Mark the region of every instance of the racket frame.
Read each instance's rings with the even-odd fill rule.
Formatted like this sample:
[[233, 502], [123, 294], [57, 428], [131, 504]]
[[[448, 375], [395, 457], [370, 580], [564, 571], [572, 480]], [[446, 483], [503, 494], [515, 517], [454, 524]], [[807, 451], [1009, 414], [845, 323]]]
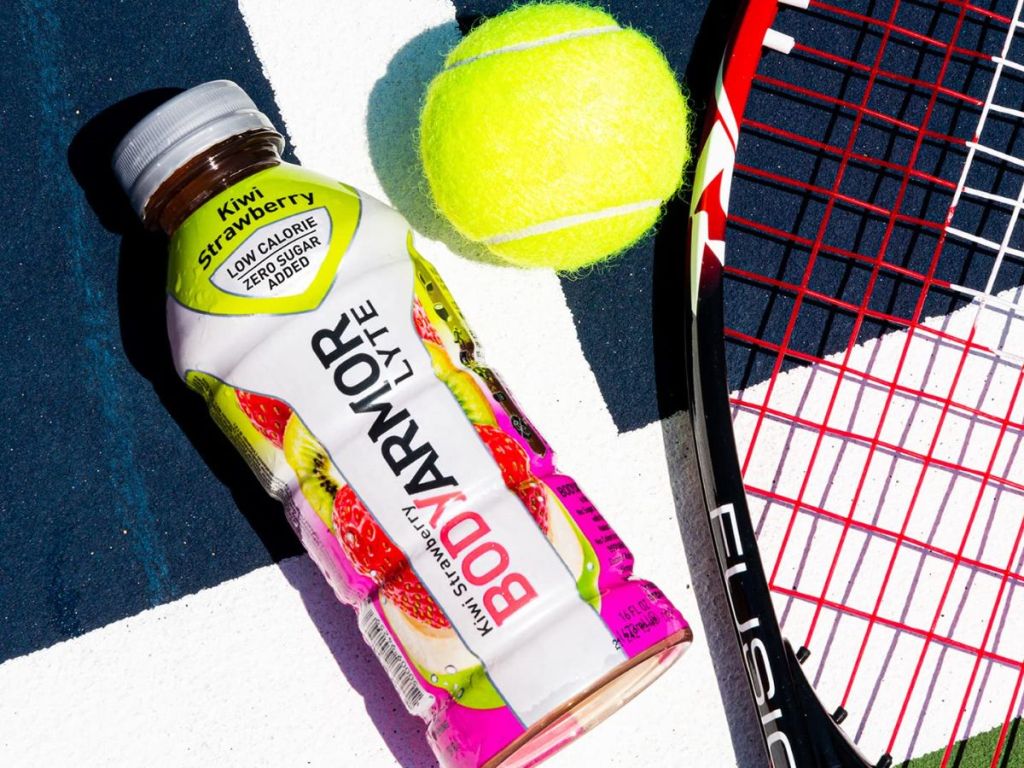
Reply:
[[729, 194], [739, 136], [739, 124], [765, 43], [783, 51], [787, 40], [771, 29], [778, 9], [777, 0], [747, 0], [741, 7], [720, 68], [703, 133], [695, 174], [689, 224], [690, 287], [690, 408], [699, 467], [719, 567], [767, 753], [773, 768], [888, 768], [892, 759], [884, 754], [873, 764], [863, 757], [838, 725], [845, 715], [842, 709], [828, 714], [800, 667], [807, 649], [795, 650], [783, 637], [770, 594], [745, 493], [733, 432], [725, 363], [723, 292], [723, 271]]

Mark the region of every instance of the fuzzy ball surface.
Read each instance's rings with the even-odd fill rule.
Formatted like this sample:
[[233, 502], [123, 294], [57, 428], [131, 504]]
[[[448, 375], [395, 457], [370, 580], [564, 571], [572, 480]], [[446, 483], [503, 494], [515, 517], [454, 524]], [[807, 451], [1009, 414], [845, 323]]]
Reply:
[[688, 105], [673, 72], [656, 43], [638, 31], [622, 27], [604, 10], [571, 3], [526, 4], [489, 20], [471, 32], [446, 58], [445, 67], [430, 84], [421, 117], [420, 144], [423, 166], [436, 207], [461, 234], [519, 267], [548, 267], [569, 273], [612, 256], [642, 238], [660, 217], [663, 203], [677, 191], [690, 154]]

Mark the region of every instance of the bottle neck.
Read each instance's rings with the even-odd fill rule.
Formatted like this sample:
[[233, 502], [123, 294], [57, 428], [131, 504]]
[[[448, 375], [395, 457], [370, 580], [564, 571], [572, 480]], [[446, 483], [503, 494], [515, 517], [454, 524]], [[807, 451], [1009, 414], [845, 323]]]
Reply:
[[227, 188], [260, 171], [281, 164], [282, 137], [273, 130], [256, 130], [232, 137], [208, 149], [177, 170], [159, 187], [146, 204], [143, 220], [148, 228], [163, 230], [169, 237], [195, 211], [206, 202]]

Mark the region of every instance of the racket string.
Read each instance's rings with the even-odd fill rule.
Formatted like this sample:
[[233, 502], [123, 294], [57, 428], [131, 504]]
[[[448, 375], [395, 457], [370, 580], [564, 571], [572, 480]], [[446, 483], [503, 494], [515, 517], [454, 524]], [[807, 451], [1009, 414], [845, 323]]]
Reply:
[[[950, 561], [956, 557], [952, 550], [942, 548], [926, 540], [907, 535], [904, 539], [904, 545], [919, 552], [938, 556]], [[889, 528], [862, 520], [855, 519], [851, 522], [851, 526], [871, 535], [894, 541], [899, 533]], [[772, 502], [787, 506], [795, 502], [793, 498], [781, 494], [769, 488], [747, 485], [747, 491]], [[963, 556], [961, 562], [980, 572], [999, 576], [1004, 575], [1006, 571], [979, 559]], [[805, 503], [805, 509], [816, 517], [842, 522], [844, 517], [822, 506]], [[1011, 570], [1007, 578], [1024, 586], [1024, 576], [1016, 571]], [[1008, 657], [998, 657], [1002, 662], [1017, 666], [1019, 662]], [[945, 638], [950, 644], [954, 644], [952, 638]], [[907, 631], [914, 631], [908, 625]], [[807, 599], [812, 599], [808, 594]]]
[[[871, 91], [870, 87], [865, 87], [860, 104], [854, 112], [854, 122], [846, 144], [840, 155], [839, 167], [836, 173], [831, 192], [826, 195], [826, 207], [804, 269], [800, 286], [797, 291], [782, 340], [780, 352], [774, 363], [765, 398], [766, 403], [771, 401], [772, 393], [784, 360], [783, 350], [787, 348], [795, 328], [798, 314], [811, 278], [818, 251], [822, 244], [831, 213], [836, 203], [835, 195], [841, 182], [844, 170], [854, 147], [854, 143], [860, 123], [863, 119]], [[741, 463], [743, 476], [747, 476], [753, 451], [766, 414], [763, 409], [757, 416], [746, 455]], [[797, 505], [793, 511], [782, 540], [781, 552], [785, 551], [786, 545], [792, 533], [799, 507]], [[782, 559], [780, 556], [767, 580], [770, 588], [775, 584]], [[874, 70], [880, 65], [884, 44], [878, 50], [872, 72], [867, 79], [870, 86], [874, 79]], [[819, 432], [810, 460], [811, 467], [823, 439], [824, 433]], [[893, 24], [898, 8], [898, 3], [894, 3], [888, 23]], [[824, 419], [826, 423], [835, 401], [834, 393]], [[798, 499], [803, 497], [809, 472], [798, 495]], [[890, 32], [887, 28], [883, 36], [883, 41], [887, 39]], [[742, 172], [737, 162], [738, 170]]]
[[[846, 373], [859, 381], [859, 387], [870, 386], [879, 390], [892, 385], [901, 396], [940, 405], [946, 400], [941, 396], [923, 389], [891, 381], [887, 378], [873, 375], [868, 369], [847, 365]], [[987, 411], [955, 399], [950, 400], [953, 409], [964, 414], [968, 419], [994, 423], [999, 423], [1000, 419]], [[748, 346], [756, 346], [777, 354], [780, 349], [778, 345], [732, 329], [726, 329], [726, 337]], [[827, 369], [838, 370], [840, 365], [828, 359], [791, 349], [785, 355], [798, 361]], [[734, 395], [729, 401], [735, 406], [746, 408], [751, 411], [757, 411], [763, 404]], [[846, 440], [866, 443], [869, 439], [865, 435], [837, 430], [833, 434]], [[1015, 430], [1024, 430], [1024, 421], [1011, 419], [1008, 426]], [[789, 412], [784, 417], [788, 420], [799, 420], [799, 416]], [[975, 347], [975, 351], [995, 355], [985, 348]], [[881, 447], [897, 450], [894, 444], [884, 443]], [[1016, 486], [1007, 476], [1004, 480], [1010, 487]], [[959, 469], [956, 465], [948, 464], [950, 470]], [[804, 421], [809, 424], [818, 424], [809, 420]], [[783, 414], [782, 410], [776, 410], [776, 414]]]
[[[817, 290], [807, 288], [803, 292], [806, 299], [810, 299], [818, 304], [847, 313], [862, 313], [864, 317], [882, 321], [893, 329], [905, 328], [918, 331], [925, 335], [949, 344], [992, 356], [999, 356], [1001, 351], [979, 343], [970, 338], [965, 338], [941, 329], [918, 323], [914, 323], [911, 319], [898, 317], [881, 311], [868, 308], [862, 310], [859, 306]], [[764, 285], [783, 291], [799, 291], [799, 287], [781, 280], [760, 275], [741, 268], [727, 267], [726, 272], [736, 279], [755, 280]], [[935, 287], [968, 293], [970, 289], [946, 283], [942, 284], [934, 280], [928, 281], [926, 276], [922, 276], [920, 281], [933, 283]], [[760, 343], [765, 349], [775, 346], [778, 350], [780, 346], [768, 343]], [[786, 349], [784, 355], [799, 354], [796, 350]], [[895, 381], [884, 380], [887, 386], [897, 385]], [[820, 358], [814, 357], [814, 362], [822, 362]]]
[[[874, 606], [845, 690], [841, 700], [845, 704], [849, 697], [891, 579], [907, 528], [913, 515], [950, 407], [950, 403], [970, 351], [970, 343], [964, 346], [956, 372], [951, 384], [948, 399], [939, 418], [928, 453], [921, 465], [920, 473], [904, 518], [904, 522], [898, 535]], [[907, 712], [931, 643], [935, 637], [935, 632], [968, 541], [969, 536], [965, 535], [955, 556], [920, 652], [886, 750], [892, 752]], [[1000, 604], [1003, 591], [1008, 580], [1005, 575], [1001, 582], [992, 613], [977, 654], [977, 659], [967, 685], [965, 694], [943, 756], [943, 764], [947, 763], [960, 726], [963, 713], [967, 706], [983, 653], [991, 631], [991, 623]], [[1006, 423], [1010, 418], [1019, 388], [1019, 379], [1018, 387], [1010, 401], [1005, 419], [974, 504], [965, 531], [970, 531], [982, 502], [987, 480], [991, 477], [999, 446], [1006, 432]], [[1019, 6], [1004, 45], [1003, 55], [997, 63], [997, 68], [991, 83], [989, 95], [982, 110], [974, 137], [981, 137], [988, 112], [987, 104], [992, 103], [1000, 75], [1019, 14]], [[956, 191], [950, 206], [947, 222], [952, 218], [971, 166], [974, 154], [981, 145], [973, 141], [969, 146], [968, 156]], [[1000, 260], [1008, 244], [1010, 234], [1020, 208], [1016, 205], [999, 250], [999, 255], [989, 279], [989, 287], [993, 284]], [[1007, 571], [1012, 565], [1013, 558], [1020, 542], [1020, 533], [1024, 531], [1024, 520], [1014, 545], [1011, 549], [1010, 561], [1007, 565]], [[983, 302], [976, 311], [968, 342], [972, 341], [977, 327], [977, 319], [983, 307]], [[821, 611], [818, 605], [808, 633], [808, 646]], [[837, 553], [822, 593], [822, 599], [827, 594], [831, 576], [838, 559]], [[943, 237], [936, 246], [936, 258], [941, 251]], [[870, 453], [861, 480], [861, 485], [871, 460]], [[912, 327], [908, 332], [906, 350], [913, 332]], [[952, 39], [955, 40], [962, 19], [962, 15]], [[888, 401], [880, 423], [884, 422]], [[851, 516], [856, 504], [856, 500], [851, 507]], [[1020, 193], [1024, 197], [1024, 185]], [[922, 296], [927, 288], [922, 288]], [[927, 116], [923, 124], [927, 125]], [[895, 380], [899, 379], [898, 371]], [[937, 82], [941, 82], [941, 75]]]
[[[972, 529], [981, 505], [987, 483], [991, 478], [999, 446], [1006, 431], [1005, 419], [996, 444], [984, 474], [958, 549], [953, 561], [926, 634], [886, 751], [891, 753], [907, 712], [931, 644], [936, 635], [936, 628], [943, 614], [944, 607], [970, 537], [966, 534]], [[943, 406], [927, 455], [922, 461], [917, 483], [915, 487], [883, 581], [883, 585], [876, 602], [857, 656], [844, 697], [848, 697], [868, 644], [872, 630], [886, 593], [906, 531], [917, 505], [950, 408], [948, 401]], [[967, 361], [969, 352], [966, 346], [961, 355], [950, 391], [951, 395], [960, 379]], [[948, 758], [948, 747], [943, 759], [944, 765]], [[978, 650], [979, 654], [984, 653], [984, 644]], [[1011, 410], [1015, 400], [1014, 396], [1010, 405]], [[967, 450], [966, 442], [963, 450]]]
[[[883, 45], [880, 49], [880, 55], [884, 48], [885, 46]], [[931, 224], [931, 222], [925, 222], [923, 223], [930, 224]], [[914, 222], [917, 223], [921, 223], [923, 222], [917, 221]], [[866, 92], [865, 95], [866, 97]]]
[[[836, 405], [839, 391], [852, 348], [857, 341], [871, 294], [879, 272], [878, 264], [882, 262], [910, 179], [909, 171], [914, 167], [924, 137], [918, 129], [913, 149], [901, 179], [899, 191], [890, 212], [873, 206], [875, 212], [887, 213], [889, 220], [862, 299], [856, 313], [843, 361], [836, 379], [822, 423], [827, 424]], [[841, 163], [835, 177], [831, 193], [826, 193], [828, 200], [816, 240], [809, 256], [804, 278], [790, 317], [790, 328], [795, 325], [797, 315], [805, 295], [810, 274], [830, 220], [845, 170], [845, 163]], [[878, 78], [892, 76], [881, 66], [900, 6], [899, 2], [894, 1], [888, 22], [883, 28], [882, 37], [871, 66], [861, 65], [857, 68], [869, 73], [860, 105], [866, 106]], [[849, 529], [845, 523], [839, 535], [839, 541], [829, 566], [820, 597], [816, 600], [804, 643], [804, 647], [811, 647], [825, 598], [830, 588]], [[809, 471], [804, 477], [780, 547], [780, 556], [772, 570], [768, 585], [775, 586], [786, 548], [793, 531], [811, 476]], [[865, 483], [866, 477], [871, 464], [872, 455], [892, 400], [893, 393], [891, 389], [889, 394], [859, 477], [848, 517], [852, 516]], [[931, 84], [929, 100], [921, 126], [927, 125], [936, 100], [945, 89], [940, 86], [952, 55], [952, 42], [945, 45], [945, 55], [935, 84]], [[797, 50], [830, 61], [848, 64], [850, 60], [844, 57], [830, 55], [808, 46], [799, 45]], [[854, 145], [864, 114], [857, 110], [847, 143], [847, 152], [844, 156], [844, 161]], [[808, 466], [814, 465], [826, 433], [823, 425], [817, 433]], [[849, 691], [863, 655], [863, 642], [856, 658], [850, 683], [840, 700], [840, 706], [846, 707]], [[909, 341], [913, 332], [911, 327], [894, 378], [898, 380], [909, 350]], [[941, 247], [937, 245], [927, 277], [931, 278], [934, 273]], [[884, 594], [894, 562], [890, 562], [880, 591], [879, 602]], [[914, 315], [917, 320], [927, 289], [927, 281], [921, 292]], [[921, 81], [909, 78], [895, 77], [902, 82], [910, 81], [923, 89], [929, 86]], [[784, 353], [781, 349], [773, 373], [773, 380], [781, 367], [781, 361]], [[954, 41], [965, 16], [962, 8], [953, 37]], [[791, 332], [788, 328], [782, 344], [783, 350], [787, 347]], [[771, 400], [772, 382], [765, 398], [766, 403]], [[869, 639], [872, 625], [870, 621], [864, 637]], [[744, 462], [745, 470], [749, 465], [750, 452], [748, 448], [748, 460]], [[757, 442], [756, 430], [750, 446]], [[737, 168], [742, 172], [746, 169], [737, 164]], [[764, 412], [758, 417], [759, 421], [764, 417]]]
[[[787, 240], [809, 252], [800, 282], [758, 276], [741, 268], [725, 267], [731, 280], [756, 281], [794, 298], [789, 321], [779, 343], [733, 329], [726, 332], [730, 340], [774, 354], [773, 370], [760, 400], [734, 396], [733, 409], [755, 415], [749, 441], [741, 454], [744, 473], [748, 474], [764, 421], [770, 418], [789, 425], [790, 437], [796, 428], [816, 432], [814, 449], [805, 465], [813, 470], [825, 436], [862, 443], [868, 452], [848, 515], [829, 510], [806, 499], [810, 469], [796, 495], [779, 493], [774, 482], [766, 488], [750, 483], [748, 491], [768, 502], [789, 510], [789, 519], [769, 581], [776, 593], [814, 605], [804, 645], [810, 645], [823, 608], [864, 620], [868, 624], [840, 704], [846, 706], [876, 623], [925, 638], [922, 649], [888, 745], [893, 750], [931, 643], [977, 657], [943, 759], [948, 761], [983, 660], [1020, 670], [999, 738], [994, 766], [1002, 749], [1020, 692], [1024, 666], [1019, 655], [1003, 655], [988, 648], [992, 633], [999, 634], [997, 615], [1009, 611], [1003, 594], [1023, 580], [1015, 561], [1021, 537], [1015, 539], [1004, 567], [966, 552], [971, 528], [986, 492], [1021, 492], [1021, 484], [995, 470], [1004, 435], [1021, 431], [1023, 418], [1014, 416], [1016, 393], [1011, 398], [1004, 417], [998, 415], [980, 399], [976, 406], [956, 397], [968, 358], [981, 357], [996, 365], [1020, 362], [1000, 347], [975, 340], [984, 311], [1000, 307], [1008, 317], [1024, 314], [1019, 303], [994, 295], [1000, 268], [1006, 258], [1019, 259], [1024, 253], [1010, 244], [1021, 206], [1013, 198], [965, 184], [976, 154], [1005, 161], [995, 149], [979, 142], [988, 113], [1012, 116], [1020, 110], [997, 104], [993, 98], [1001, 68], [1018, 71], [1003, 57], [985, 56], [956, 44], [967, 12], [1007, 26], [1007, 42], [1020, 27], [1019, 6], [1013, 18], [964, 2], [947, 2], [960, 14], [948, 43], [895, 23], [900, 2], [894, 2], [887, 21], [813, 0], [810, 8], [840, 16], [884, 31], [872, 66], [797, 43], [794, 53], [867, 74], [868, 82], [859, 103], [792, 83], [760, 73], [755, 80], [758, 88], [771, 88], [855, 114], [854, 124], [845, 142], [830, 143], [745, 117], [744, 128], [838, 159], [839, 165], [830, 189], [767, 169], [737, 165], [737, 172], [795, 190], [807, 196], [828, 200], [816, 237], [796, 235], [749, 218], [732, 217], [729, 223]], [[930, 538], [908, 534], [926, 475], [937, 466], [954, 476], [969, 475], [980, 487], [958, 549], [938, 547]], [[927, 626], [895, 621], [881, 612], [896, 558], [906, 549], [944, 560], [950, 567], [934, 618]], [[829, 598], [830, 588], [848, 530], [895, 540], [886, 575], [871, 611], [864, 611], [847, 603]], [[919, 463], [918, 482], [900, 528], [878, 525], [853, 517], [876, 451]], [[810, 592], [777, 583], [796, 520], [802, 511], [843, 528], [823, 589]], [[939, 630], [939, 619], [961, 566], [1000, 580], [982, 642], [975, 644], [956, 639], [956, 620], [947, 634]], [[823, 419], [805, 419], [792, 409], [771, 406], [774, 386], [788, 359], [825, 368], [836, 378]], [[854, 317], [844, 354], [833, 357], [791, 348], [795, 318], [805, 300]], [[986, 469], [982, 470], [942, 458], [936, 452], [951, 409], [965, 418], [1002, 426]], [[927, 451], [907, 451], [901, 443], [879, 439], [895, 396], [916, 398], [941, 410]], [[960, 349], [960, 359], [944, 395], [904, 383], [902, 372], [915, 338]], [[852, 377], [861, 385], [889, 390], [873, 437], [829, 424], [844, 379]], [[862, 215], [887, 218], [886, 233], [875, 257], [825, 241], [825, 232], [836, 207], [858, 208]], [[850, 354], [867, 319], [901, 330], [905, 337], [895, 374], [875, 375], [870, 366], [854, 366]], [[936, 276], [939, 257], [948, 236], [996, 253], [991, 272], [981, 290]], [[931, 48], [945, 48], [943, 65], [934, 83], [880, 67], [891, 35], [901, 35]], [[839, 299], [810, 285], [816, 260], [823, 255], [854, 261], [872, 270], [860, 302]], [[1010, 223], [998, 241], [950, 225], [960, 196], [994, 202], [1011, 209]], [[860, 126], [866, 119], [915, 136], [914, 149], [905, 165], [854, 151]], [[877, 204], [842, 191], [843, 176], [850, 165], [860, 165], [902, 175], [899, 192], [893, 205]], [[871, 88], [879, 77], [930, 95], [924, 118], [917, 123], [870, 106]], [[896, 225], [929, 229], [938, 234], [928, 269], [915, 269], [887, 260], [887, 248]], [[997, 68], [987, 97], [983, 100], [942, 84], [951, 57], [992, 61]], [[975, 301], [968, 332], [948, 332], [921, 319], [927, 298], [942, 291]], [[880, 273], [918, 284], [918, 298], [908, 318], [870, 307], [871, 295]], [[954, 194], [945, 220], [933, 221], [901, 211], [907, 186], [911, 179]], [[943, 97], [982, 111], [972, 141], [929, 126], [936, 101]], [[917, 167], [917, 155], [924, 141], [946, 144], [948, 151], [960, 152], [962, 170], [958, 183]]]
[[[948, 762], [961, 726], [962, 720], [974, 691], [974, 684], [982, 662], [982, 657], [987, 646], [1000, 607], [1007, 609], [1002, 600], [1008, 583], [1011, 579], [1010, 575], [1024, 536], [1024, 517], [1022, 517], [1006, 566], [1002, 572], [998, 590], [986, 626], [966, 688], [962, 702], [943, 757], [943, 762]], [[1012, 396], [1009, 411], [1011, 412], [1020, 392], [1021, 384], [1024, 380], [1024, 371], [1022, 371]], [[998, 452], [998, 445], [1004, 439], [1008, 426], [1005, 423], [997, 441], [997, 449], [993, 452], [990, 462], [990, 470], [995, 463]], [[933, 623], [937, 624], [941, 609], [953, 580], [951, 575]], [[979, 490], [976, 507], [980, 508], [984, 491], [984, 487]], [[957, 555], [954, 567], [962, 560], [962, 549]], [[1024, 663], [1020, 663], [1021, 670], [1024, 671]]]
[[[954, 474], [982, 481], [994, 487], [1002, 486], [1007, 489], [1024, 493], [1024, 482], [969, 466], [962, 462], [943, 459], [927, 453], [911, 450], [901, 444], [883, 440], [875, 436], [867, 436], [854, 431], [830, 425], [822, 425], [819, 421], [802, 417], [795, 413], [777, 408], [744, 401], [738, 398], [731, 398], [733, 403], [753, 411], [764, 411], [766, 415], [780, 422], [808, 430], [823, 430], [829, 435], [844, 443], [857, 443], [894, 456], [908, 459], [917, 464], [935, 467]], [[794, 497], [790, 500], [801, 509], [812, 510], [814, 505]], [[779, 495], [776, 500], [790, 497]], [[854, 525], [853, 519], [849, 518], [850, 526]]]

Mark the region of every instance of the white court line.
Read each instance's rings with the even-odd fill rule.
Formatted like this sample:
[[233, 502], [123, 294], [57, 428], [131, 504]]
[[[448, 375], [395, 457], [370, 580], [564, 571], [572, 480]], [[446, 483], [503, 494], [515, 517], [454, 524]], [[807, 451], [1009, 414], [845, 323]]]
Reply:
[[[417, 237], [417, 246], [437, 267], [480, 340], [486, 361], [500, 373], [524, 411], [558, 452], [560, 469], [574, 477], [607, 517], [637, 557], [636, 573], [659, 584], [693, 624], [697, 640], [681, 661], [676, 683], [644, 694], [614, 718], [549, 762], [552, 768], [605, 763], [611, 754], [656, 768], [667, 768], [713, 754], [723, 768], [735, 763], [731, 737], [693, 592], [679, 533], [661, 422], [620, 436], [580, 346], [574, 321], [558, 279], [553, 272], [496, 267], [455, 256], [441, 243]], [[401, 79], [405, 73], [395, 70], [394, 55], [412, 50], [430, 58], [431, 50], [418, 51], [415, 40], [455, 45], [460, 38], [452, 7], [441, 0], [419, 0], [413, 10], [405, 0], [355, 4], [318, 0], [295, 6], [268, 0], [241, 0], [240, 6], [302, 162], [388, 199], [368, 155], [367, 103], [379, 78]], [[332, 718], [366, 718], [360, 697], [352, 692], [343, 713]], [[439, 71], [447, 49], [433, 51], [433, 63]], [[391, 768], [392, 763], [377, 760], [366, 768]], [[671, 472], [678, 473], [679, 455], [673, 456]], [[429, 69], [429, 65], [410, 69], [410, 76]], [[695, 488], [692, 501], [702, 503]]]
[[[385, 739], [402, 741], [403, 768], [430, 766], [423, 737], [400, 715], [382, 717], [383, 736], [370, 716], [402, 707], [393, 693], [367, 683], [378, 662], [347, 634], [352, 611], [336, 605], [305, 557], [246, 576], [0, 666], [0, 690], [25, 692], [21, 697], [0, 696], [0, 764], [49, 765], [258, 766], [302, 765], [393, 768], [399, 763]], [[715, 757], [716, 765], [734, 765], [733, 746], [695, 601], [676, 519], [670, 473], [692, 463], [689, 446], [675, 446], [667, 459], [663, 431], [682, 432], [679, 415], [666, 428], [659, 422], [623, 436], [618, 433], [583, 354], [558, 280], [552, 273], [498, 268], [457, 258], [436, 242], [419, 240], [420, 248], [438, 267], [483, 342], [488, 362], [500, 372], [529, 416], [560, 452], [562, 469], [573, 474], [635, 552], [637, 573], [658, 583], [694, 624], [698, 639], [668, 676], [606, 723], [547, 764], [554, 768], [606, 764], [611, 754], [623, 763], [665, 768]], [[403, 78], [403, 72], [388, 71], [396, 55], [442, 56], [421, 46], [460, 39], [452, 5], [444, 0], [382, 0], [371, 3], [339, 3], [328, 0], [291, 4], [273, 0], [241, 0], [240, 7], [299, 159], [306, 165], [387, 198], [374, 168], [367, 131], [367, 102], [381, 77]], [[331, 617], [325, 640], [309, 617], [303, 598]], [[338, 667], [328, 643], [340, 643], [353, 658]], [[309, 576], [296, 591], [284, 574]]]

